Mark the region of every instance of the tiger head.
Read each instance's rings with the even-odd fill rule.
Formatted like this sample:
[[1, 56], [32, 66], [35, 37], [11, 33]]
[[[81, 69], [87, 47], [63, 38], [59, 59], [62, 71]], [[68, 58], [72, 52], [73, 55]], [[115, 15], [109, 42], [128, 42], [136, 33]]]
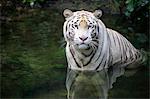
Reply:
[[100, 20], [97, 18], [100, 18], [102, 14], [102, 11], [100, 10], [96, 10], [94, 13], [82, 10], [83, 11], [79, 11], [73, 12], [71, 10], [67, 9], [65, 9], [63, 14], [66, 19], [65, 23], [64, 24], [64, 28], [63, 26], [64, 32], [63, 30], [65, 39], [70, 45], [74, 45], [76, 48], [84, 50], [84, 49], [88, 49], [90, 47], [98, 46], [99, 40], [99, 32], [97, 31], [101, 31], [98, 29], [100, 28], [98, 24], [100, 24], [96, 21]]

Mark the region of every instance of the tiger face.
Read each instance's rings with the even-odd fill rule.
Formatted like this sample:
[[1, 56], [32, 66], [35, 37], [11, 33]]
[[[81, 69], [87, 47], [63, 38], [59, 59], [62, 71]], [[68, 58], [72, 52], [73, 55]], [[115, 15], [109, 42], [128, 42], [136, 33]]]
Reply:
[[97, 28], [98, 24], [97, 21], [100, 16], [101, 18], [102, 13], [101, 10], [96, 10], [94, 13], [90, 12], [81, 10], [83, 11], [80, 11], [72, 12], [72, 11], [67, 9], [64, 11], [64, 15], [66, 19], [66, 22], [64, 24], [64, 34], [65, 40], [69, 43], [71, 44], [69, 45], [73, 45], [77, 48], [82, 50], [87, 49], [90, 47], [98, 46], [99, 40], [98, 41], [99, 33], [97, 32], [98, 30], [98, 26]]

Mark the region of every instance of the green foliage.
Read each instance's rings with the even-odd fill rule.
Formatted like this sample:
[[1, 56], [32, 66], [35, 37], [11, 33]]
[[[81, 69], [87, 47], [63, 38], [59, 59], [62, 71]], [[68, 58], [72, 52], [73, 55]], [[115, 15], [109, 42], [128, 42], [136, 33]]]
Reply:
[[133, 11], [134, 11], [141, 8], [142, 7], [149, 3], [149, 0], [126, 0], [126, 2], [125, 2], [127, 6], [126, 7], [125, 15], [129, 17]]
[[122, 2], [125, 3], [124, 7], [125, 5], [125, 9], [124, 14], [128, 17], [130, 17], [133, 12], [140, 9], [141, 8], [149, 3], [149, 0], [114, 0], [116, 6], [120, 7], [121, 5], [122, 7]]

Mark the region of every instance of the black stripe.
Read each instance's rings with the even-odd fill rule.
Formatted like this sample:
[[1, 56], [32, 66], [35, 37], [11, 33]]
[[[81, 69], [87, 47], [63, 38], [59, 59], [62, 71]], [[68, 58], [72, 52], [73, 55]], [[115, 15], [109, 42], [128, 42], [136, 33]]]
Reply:
[[129, 48], [129, 52], [131, 61], [134, 59], [133, 56], [133, 55], [130, 49]]
[[[98, 57], [95, 62], [100, 58], [102, 50], [102, 47], [101, 47], [99, 56]], [[103, 45], [102, 44], [102, 46], [103, 46]]]
[[138, 58], [142, 58], [142, 55], [138, 50], [137, 54], [138, 52]]
[[105, 54], [104, 54], [100, 63], [96, 68], [95, 70], [97, 70], [101, 65], [104, 58]]
[[124, 57], [126, 57], [126, 55], [125, 51], [126, 53], [125, 48], [123, 40], [123, 38], [120, 34], [119, 37], [120, 35], [120, 40], [122, 45], [122, 49], [123, 53], [120, 55], [123, 57], [123, 61], [120, 63], [124, 63]]
[[[115, 36], [114, 38], [115, 33], [111, 33], [112, 36], [114, 41], [115, 45], [116, 46]], [[111, 32], [113, 31], [111, 30], [110, 30]]]
[[[105, 60], [103, 67], [105, 68], [106, 62]], [[107, 63], [107, 65], [108, 65], [108, 64]]]
[[97, 49], [98, 49], [98, 45], [93, 43], [92, 43], [96, 48]]
[[83, 64], [83, 66], [85, 66], [89, 64], [93, 58], [95, 54], [95, 50], [94, 53], [92, 50], [93, 54], [90, 59], [86, 64]]
[[100, 31], [100, 28], [98, 22], [96, 22], [98, 26], [97, 27], [98, 33], [100, 33], [99, 29]]
[[116, 37], [118, 41], [119, 46], [121, 54], [121, 62], [122, 60], [122, 50], [119, 37], [117, 36], [119, 35], [115, 35], [118, 37]]
[[[124, 42], [126, 50], [125, 48], [125, 51], [127, 51], [128, 46], [127, 45], [127, 41], [125, 40]], [[126, 62], [128, 58], [127, 59], [127, 55], [125, 55], [126, 57], [125, 58], [125, 62]]]
[[97, 40], [91, 40], [97, 43], [99, 43], [99, 41]]
[[81, 68], [81, 67], [76, 60], [71, 49], [72, 48], [69, 48], [72, 56], [73, 56], [73, 58], [78, 67]]
[[131, 47], [129, 42], [127, 42], [127, 45], [129, 49], [130, 57], [129, 57], [131, 60], [132, 62], [134, 58], [133, 55], [133, 54], [131, 50], [132, 50], [132, 47]]
[[113, 58], [110, 47], [109, 48], [109, 65], [112, 65], [113, 59]]
[[68, 27], [69, 20], [68, 22], [67, 20], [66, 27], [65, 26], [66, 30], [65, 33], [67, 31]]
[[135, 59], [138, 59], [137, 52], [135, 55]]

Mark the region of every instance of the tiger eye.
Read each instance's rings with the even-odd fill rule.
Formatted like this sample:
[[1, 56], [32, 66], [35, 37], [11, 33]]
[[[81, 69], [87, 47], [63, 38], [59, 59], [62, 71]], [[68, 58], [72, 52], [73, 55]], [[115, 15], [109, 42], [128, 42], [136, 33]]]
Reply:
[[92, 27], [92, 25], [88, 25], [88, 29]]
[[78, 25], [73, 25], [76, 27], [78, 27]]
[[74, 27], [78, 29], [78, 25], [76, 25], [78, 24], [74, 25]]

